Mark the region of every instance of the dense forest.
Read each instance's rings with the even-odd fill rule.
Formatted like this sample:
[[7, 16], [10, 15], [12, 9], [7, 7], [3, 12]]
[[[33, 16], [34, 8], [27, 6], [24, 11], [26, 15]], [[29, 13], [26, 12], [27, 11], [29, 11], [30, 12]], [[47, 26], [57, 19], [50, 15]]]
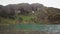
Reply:
[[5, 6], [1, 5], [0, 6], [0, 23], [3, 24], [60, 24], [60, 9], [51, 7], [47, 7], [41, 4], [37, 3], [30, 4], [28, 3], [21, 3], [19, 4], [10, 4]]

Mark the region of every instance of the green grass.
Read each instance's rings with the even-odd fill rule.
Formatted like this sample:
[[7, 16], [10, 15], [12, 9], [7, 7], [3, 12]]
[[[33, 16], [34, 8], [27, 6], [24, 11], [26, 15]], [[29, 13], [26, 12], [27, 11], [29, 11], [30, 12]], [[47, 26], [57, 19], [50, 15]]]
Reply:
[[0, 17], [0, 24], [15, 24], [16, 20], [11, 19], [7, 18]]
[[[16, 24], [18, 20], [19, 22], [20, 20], [21, 24], [31, 23], [30, 22], [32, 23], [33, 21], [31, 20], [35, 18], [35, 16], [30, 16], [21, 15], [17, 16], [15, 19], [6, 18], [2, 17], [0, 17], [0, 24]], [[19, 19], [20, 18], [22, 19]]]
[[26, 20], [30, 20], [35, 17], [29, 16], [22, 16], [22, 18], [24, 21]]

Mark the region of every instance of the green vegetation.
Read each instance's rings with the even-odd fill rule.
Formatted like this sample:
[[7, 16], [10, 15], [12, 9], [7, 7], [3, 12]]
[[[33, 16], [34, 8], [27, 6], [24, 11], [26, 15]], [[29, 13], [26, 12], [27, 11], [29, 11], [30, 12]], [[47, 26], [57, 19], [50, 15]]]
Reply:
[[25, 24], [34, 22], [32, 20], [36, 17], [32, 16], [26, 16], [22, 15], [20, 16], [22, 17], [18, 16], [14, 19], [7, 18], [1, 17], [0, 18], [0, 23], [3, 24], [21, 24], [25, 23]]

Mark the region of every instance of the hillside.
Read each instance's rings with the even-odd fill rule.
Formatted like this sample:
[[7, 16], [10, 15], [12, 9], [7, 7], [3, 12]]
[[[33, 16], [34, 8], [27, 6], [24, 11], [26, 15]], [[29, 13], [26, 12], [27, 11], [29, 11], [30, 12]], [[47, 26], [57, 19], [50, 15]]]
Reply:
[[26, 3], [22, 3], [18, 4], [11, 4], [4, 6], [0, 5], [0, 23], [3, 24], [60, 24], [60, 9], [51, 7], [47, 7], [41, 4], [37, 3], [30, 4]]

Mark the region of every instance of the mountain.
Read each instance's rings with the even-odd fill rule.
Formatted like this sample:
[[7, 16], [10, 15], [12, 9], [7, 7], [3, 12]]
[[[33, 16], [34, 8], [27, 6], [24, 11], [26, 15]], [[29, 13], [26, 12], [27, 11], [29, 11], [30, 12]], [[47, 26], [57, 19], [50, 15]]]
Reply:
[[[33, 4], [29, 4], [29, 3], [9, 4], [10, 5], [2, 6], [2, 5], [0, 5], [0, 17], [3, 17], [3, 18], [14, 18], [15, 19], [16, 16], [18, 18], [18, 16], [19, 16], [20, 19], [25, 20], [25, 18], [26, 18], [26, 21], [25, 22], [27, 21], [29, 24], [30, 22], [39, 23], [39, 24], [60, 24], [60, 9], [57, 8], [54, 8], [54, 7], [47, 7], [42, 4], [39, 4], [39, 3], [33, 3]], [[23, 18], [22, 18], [22, 15], [23, 15]], [[29, 16], [26, 18], [26, 16]], [[19, 15], [17, 16], [17, 15]], [[27, 19], [27, 18], [29, 18]], [[29, 19], [29, 21], [28, 20]]]

